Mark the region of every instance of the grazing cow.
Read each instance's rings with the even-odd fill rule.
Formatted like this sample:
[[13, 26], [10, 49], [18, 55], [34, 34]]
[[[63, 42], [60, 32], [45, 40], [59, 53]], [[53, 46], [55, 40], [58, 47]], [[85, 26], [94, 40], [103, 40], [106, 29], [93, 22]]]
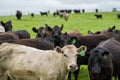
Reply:
[[69, 14], [65, 12], [59, 12], [59, 16], [65, 20], [66, 22], [69, 18]]
[[82, 9], [82, 13], [85, 13], [85, 9]]
[[18, 40], [20, 38], [13, 32], [4, 32], [0, 34], [0, 40]]
[[0, 40], [0, 44], [5, 43], [3, 42], [13, 43], [20, 44], [32, 47], [39, 49], [46, 50], [53, 50], [55, 46], [54, 45], [54, 41], [50, 38], [37, 38], [35, 39], [26, 39], [12, 40]]
[[45, 27], [40, 27], [37, 29], [34, 27], [32, 28], [33, 32], [37, 33], [36, 37], [51, 37], [52, 35], [52, 28], [46, 24], [45, 23]]
[[17, 11], [16, 16], [18, 20], [21, 20], [22, 16], [22, 12], [21, 11]]
[[96, 18], [98, 19], [102, 19], [102, 14], [95, 14]]
[[11, 31], [12, 31], [12, 23], [10, 19], [9, 22], [8, 20], [5, 24], [3, 21], [0, 22], [1, 24], [4, 28], [5, 29], [4, 32]]
[[117, 79], [120, 80], [120, 43], [117, 41], [113, 39], [109, 39], [107, 40], [102, 42], [95, 48], [90, 51], [90, 57], [88, 61], [90, 62], [88, 62], [88, 66], [89, 72], [90, 80], [112, 80], [112, 77], [113, 75], [119, 78]]
[[58, 16], [59, 15], [59, 11], [57, 11], [53, 13], [53, 16]]
[[26, 39], [30, 38], [30, 33], [26, 30], [18, 30], [13, 32], [17, 35], [18, 35], [19, 39]]
[[12, 80], [16, 79], [14, 80], [20, 79], [29, 80], [33, 79], [31, 80], [66, 80], [67, 76], [69, 71], [73, 71], [72, 72], [78, 69], [78, 67], [76, 63], [77, 57], [77, 56], [82, 49], [81, 47], [77, 48], [75, 46], [71, 45], [64, 46], [63, 48], [58, 47], [57, 46], [55, 50], [38, 50], [38, 49], [26, 46], [17, 44], [5, 43], [4, 43], [0, 45], [0, 64], [1, 62], [0, 68], [1, 72], [0, 76], [7, 78], [10, 77], [8, 78]]
[[34, 13], [31, 13], [31, 17], [33, 18], [34, 17]]
[[117, 14], [117, 18], [120, 19], [120, 14]]
[[81, 13], [80, 9], [76, 9], [72, 11], [74, 11], [74, 13]]
[[45, 15], [48, 16], [48, 12], [40, 12], [41, 16]]
[[68, 13], [64, 13], [63, 16], [63, 18], [66, 20], [64, 21], [68, 21], [69, 17], [69, 14]]
[[72, 11], [73, 10], [70, 9], [66, 10], [66, 13], [71, 13]]

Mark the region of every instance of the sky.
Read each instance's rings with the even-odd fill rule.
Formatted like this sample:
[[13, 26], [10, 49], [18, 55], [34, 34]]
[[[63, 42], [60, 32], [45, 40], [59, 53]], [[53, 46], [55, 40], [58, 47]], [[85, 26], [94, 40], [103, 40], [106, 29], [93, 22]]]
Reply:
[[118, 11], [120, 11], [120, 0], [0, 0], [0, 15], [14, 15], [18, 9], [19, 10], [24, 14], [33, 13], [31, 12], [38, 14], [39, 14], [40, 11], [46, 11], [50, 10], [52, 12], [59, 9], [85, 9], [86, 12], [92, 12], [96, 10], [94, 9], [99, 9], [99, 11], [112, 11], [113, 8], [117, 8]]

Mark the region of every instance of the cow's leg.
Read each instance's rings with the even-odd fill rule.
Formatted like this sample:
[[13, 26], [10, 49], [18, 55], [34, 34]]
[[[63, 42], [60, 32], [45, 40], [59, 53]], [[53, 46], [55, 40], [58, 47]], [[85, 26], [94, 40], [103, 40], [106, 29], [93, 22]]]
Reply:
[[71, 72], [69, 72], [68, 76], [68, 80], [71, 80]]

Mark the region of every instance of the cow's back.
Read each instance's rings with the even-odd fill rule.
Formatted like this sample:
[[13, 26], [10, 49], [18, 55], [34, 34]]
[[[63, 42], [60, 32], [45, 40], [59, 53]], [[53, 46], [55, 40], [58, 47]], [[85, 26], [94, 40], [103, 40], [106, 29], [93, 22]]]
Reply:
[[[6, 71], [9, 71], [10, 74], [14, 76], [12, 77], [18, 78], [22, 77], [31, 76], [36, 79], [36, 78], [40, 79], [40, 78], [45, 80], [50, 79], [48, 80], [63, 80], [64, 78], [62, 79], [57, 75], [54, 74], [61, 74], [61, 71], [65, 71], [64, 68], [65, 67], [60, 67], [64, 65], [63, 58], [62, 54], [57, 53], [56, 51], [48, 50], [45, 51], [36, 49], [34, 48], [21, 45], [15, 44], [14, 45], [10, 43], [3, 43], [0, 47], [0, 52], [2, 52], [2, 55], [0, 55], [1, 60], [0, 62], [4, 65], [0, 65], [5, 68]], [[65, 77], [67, 75], [61, 75]], [[54, 75], [54, 79], [53, 78]], [[7, 51], [4, 51], [5, 50]], [[7, 58], [4, 58], [5, 57]]]

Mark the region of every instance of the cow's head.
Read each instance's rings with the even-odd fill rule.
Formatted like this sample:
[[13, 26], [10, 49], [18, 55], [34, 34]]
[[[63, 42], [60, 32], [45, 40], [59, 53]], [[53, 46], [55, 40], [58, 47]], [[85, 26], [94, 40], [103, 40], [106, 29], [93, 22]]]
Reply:
[[110, 52], [104, 48], [100, 47], [96, 48], [90, 51], [90, 57], [88, 61], [88, 67], [90, 75], [91, 80], [105, 80], [107, 79], [102, 79], [103, 77], [102, 76], [103, 76], [105, 77], [104, 78], [108, 78], [106, 77], [105, 76], [107, 74], [113, 75], [112, 74], [112, 69], [113, 67], [111, 57]]
[[37, 29], [34, 27], [32, 28], [33, 32], [37, 33], [36, 37], [48, 37], [52, 36], [52, 31], [51, 27], [49, 27], [46, 23], [45, 27], [41, 27]]
[[10, 31], [12, 31], [12, 24], [11, 19], [9, 22], [8, 20], [5, 24], [3, 21], [0, 22], [3, 27], [5, 28], [5, 32]]
[[73, 45], [67, 45], [62, 48], [58, 47], [55, 48], [58, 53], [62, 53], [64, 60], [65, 65], [68, 71], [74, 71], [78, 69], [77, 62], [77, 57], [82, 50], [83, 48], [84, 47], [86, 46], [80, 46], [82, 47], [77, 48]]
[[77, 37], [73, 37], [72, 35], [72, 37], [70, 36], [65, 32], [63, 35], [62, 33], [59, 39], [60, 41], [59, 40], [60, 47], [64, 47], [65, 45], [74, 44], [76, 43], [77, 39]]
[[57, 25], [53, 27], [52, 31], [53, 33], [54, 38], [55, 37], [59, 37], [61, 35], [63, 27], [63, 23], [60, 28], [58, 25], [57, 27]]

